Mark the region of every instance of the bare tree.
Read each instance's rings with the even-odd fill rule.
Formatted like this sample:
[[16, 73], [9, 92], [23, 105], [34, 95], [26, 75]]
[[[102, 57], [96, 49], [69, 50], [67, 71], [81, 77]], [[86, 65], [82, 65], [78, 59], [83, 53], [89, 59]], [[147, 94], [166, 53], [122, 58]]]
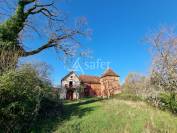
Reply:
[[124, 82], [123, 87], [124, 92], [132, 94], [139, 96], [141, 96], [145, 97], [145, 96], [147, 89], [148, 78], [140, 74], [136, 73], [129, 73], [125, 80], [125, 84]]
[[109, 78], [111, 79], [102, 79], [102, 86], [103, 84], [102, 93], [102, 97], [106, 96], [109, 100], [110, 96], [113, 96], [116, 89], [120, 87], [118, 86], [116, 86], [118, 85], [114, 83], [118, 81], [113, 78]]
[[157, 87], [154, 87], [163, 90], [161, 91], [166, 91], [173, 92], [173, 93], [177, 91], [177, 35], [174, 28], [161, 28], [159, 31], [149, 37], [148, 38], [147, 40], [150, 45], [152, 49], [153, 57], [153, 62], [151, 76], [151, 84], [155, 85]]
[[[2, 15], [6, 16], [2, 18], [0, 26], [0, 71], [3, 72], [4, 68], [9, 69], [16, 66], [19, 58], [34, 55], [40, 53], [40, 52], [50, 48], [54, 48], [59, 53], [63, 53], [62, 56], [66, 56], [71, 57], [82, 53], [76, 53], [76, 49], [80, 47], [79, 39], [83, 36], [87, 36], [90, 32], [87, 27], [87, 23], [86, 18], [78, 19], [74, 25], [72, 25], [66, 21], [67, 19], [61, 10], [57, 8], [58, 1], [50, 0], [47, 3], [42, 0], [18, 0], [10, 1], [5, 0], [1, 1], [0, 10], [1, 14], [0, 15], [0, 20]], [[42, 44], [36, 49], [29, 50], [29, 46], [25, 45], [25, 38], [21, 38], [27, 33], [32, 36], [37, 34], [47, 41]], [[7, 8], [3, 7], [6, 5]], [[15, 8], [12, 7], [15, 5]], [[14, 2], [13, 4], [10, 2]], [[10, 8], [10, 10], [6, 9]], [[5, 11], [5, 13], [2, 12]]]

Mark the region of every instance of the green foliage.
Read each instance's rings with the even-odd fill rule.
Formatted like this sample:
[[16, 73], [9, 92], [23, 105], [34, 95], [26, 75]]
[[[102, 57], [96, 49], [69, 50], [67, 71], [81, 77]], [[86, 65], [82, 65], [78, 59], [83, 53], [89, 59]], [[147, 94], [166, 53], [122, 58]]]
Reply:
[[60, 111], [62, 106], [56, 94], [50, 90], [50, 88], [49, 84], [46, 84], [45, 81], [41, 80], [37, 73], [35, 69], [28, 65], [25, 66], [20, 68], [19, 68], [14, 71], [11, 71], [7, 72], [1, 76], [0, 77], [0, 128], [2, 132], [29, 132], [30, 130], [38, 119], [39, 118], [43, 118], [43, 116], [50, 116], [50, 112], [55, 112], [55, 108], [58, 112], [59, 109]]
[[26, 71], [20, 70], [16, 71], [11, 71], [7, 73], [0, 77], [0, 96], [1, 100], [0, 109], [1, 123], [0, 121], [1, 128], [8, 132], [8, 130], [14, 129], [14, 131], [28, 129], [30, 125], [31, 125], [34, 119], [37, 112], [35, 110], [37, 109], [38, 105], [38, 99], [40, 99], [42, 92], [40, 85], [41, 84], [39, 80], [33, 71], [25, 70]]
[[23, 4], [19, 2], [19, 3], [14, 14], [6, 20], [4, 22], [0, 23], [0, 75], [5, 71], [10, 69], [15, 68], [16, 65], [20, 56], [23, 54], [24, 50], [21, 45], [20, 38], [20, 33], [24, 28], [24, 24], [27, 18], [24, 13], [24, 8], [25, 8], [24, 4]]
[[53, 92], [55, 91], [48, 90], [45, 94], [45, 96], [41, 99], [39, 112], [37, 113], [39, 113], [38, 116], [38, 120], [46, 119], [49, 118], [54, 117], [59, 115], [60, 117], [63, 112], [63, 106], [62, 102], [59, 98], [59, 96], [58, 92]]
[[161, 93], [159, 97], [160, 101], [159, 106], [161, 109], [165, 109], [169, 110], [174, 113], [177, 113], [177, 96], [173, 93]]
[[175, 93], [162, 92], [164, 93], [160, 93], [159, 96], [155, 97], [148, 97], [146, 100], [149, 104], [159, 108], [163, 110], [167, 110], [175, 114], [177, 114], [177, 97]]
[[1, 24], [0, 25], [0, 46], [7, 47], [12, 47], [13, 45], [17, 45], [18, 41], [17, 41], [19, 38], [19, 32], [23, 29], [25, 20], [24, 8], [24, 4], [20, 3], [19, 3], [16, 9], [15, 15], [14, 13], [11, 17]]

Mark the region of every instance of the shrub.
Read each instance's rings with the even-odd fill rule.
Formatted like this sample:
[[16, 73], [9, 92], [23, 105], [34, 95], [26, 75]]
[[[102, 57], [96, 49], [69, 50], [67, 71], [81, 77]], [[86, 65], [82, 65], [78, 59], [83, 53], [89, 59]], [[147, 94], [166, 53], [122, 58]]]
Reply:
[[[27, 65], [27, 66], [22, 67], [15, 70], [16, 71], [11, 71], [7, 72], [1, 76], [0, 77], [0, 128], [2, 132], [29, 132], [31, 128], [32, 127], [39, 116], [41, 117], [44, 115], [44, 111], [47, 115], [48, 114], [47, 109], [51, 111], [52, 110], [62, 104], [57, 101], [58, 100], [55, 96], [49, 93], [50, 92], [50, 86], [40, 79], [37, 72], [31, 66]], [[50, 105], [50, 108], [48, 108], [49, 106]], [[53, 108], [51, 108], [52, 105]]]
[[159, 103], [159, 107], [162, 109], [166, 109], [172, 112], [173, 113], [177, 113], [177, 95], [176, 97], [175, 93], [161, 93], [159, 97], [160, 101]]
[[177, 112], [177, 97], [175, 93], [171, 93], [165, 92], [164, 93], [160, 93], [157, 97], [149, 97], [146, 99], [149, 104], [159, 108], [163, 110], [169, 110], [171, 112], [176, 114]]
[[63, 106], [62, 102], [59, 98], [59, 96], [58, 92], [48, 91], [45, 96], [41, 99], [39, 112], [38, 119], [41, 119], [39, 120], [44, 119], [50, 117], [55, 117], [53, 116], [61, 115], [63, 111]]

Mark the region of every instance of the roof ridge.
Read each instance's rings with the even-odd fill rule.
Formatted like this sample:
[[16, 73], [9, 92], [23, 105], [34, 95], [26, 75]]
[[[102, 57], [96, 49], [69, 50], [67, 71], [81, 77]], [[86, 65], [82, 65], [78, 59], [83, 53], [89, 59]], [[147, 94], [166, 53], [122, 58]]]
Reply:
[[106, 69], [108, 70], [104, 70], [106, 71], [102, 74], [101, 78], [108, 76], [114, 76], [118, 77], [120, 76], [116, 73], [110, 68]]
[[75, 71], [71, 71], [61, 79], [61, 81], [65, 80], [68, 76], [74, 73], [78, 78], [79, 78], [79, 77]]

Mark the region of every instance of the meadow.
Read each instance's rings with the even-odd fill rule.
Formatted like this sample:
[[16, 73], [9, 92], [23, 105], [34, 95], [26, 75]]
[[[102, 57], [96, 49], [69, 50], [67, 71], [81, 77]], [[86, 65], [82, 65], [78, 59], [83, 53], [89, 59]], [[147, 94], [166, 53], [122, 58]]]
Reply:
[[64, 116], [62, 117], [54, 118], [49, 120], [43, 121], [37, 125], [33, 132], [43, 132], [64, 133], [158, 133], [173, 133], [177, 132], [177, 117], [169, 112], [160, 110], [151, 106], [144, 102], [140, 101], [136, 101], [122, 100], [114, 98], [107, 100], [101, 100], [91, 98], [93, 99], [86, 99], [74, 102], [66, 102], [64, 106]]

